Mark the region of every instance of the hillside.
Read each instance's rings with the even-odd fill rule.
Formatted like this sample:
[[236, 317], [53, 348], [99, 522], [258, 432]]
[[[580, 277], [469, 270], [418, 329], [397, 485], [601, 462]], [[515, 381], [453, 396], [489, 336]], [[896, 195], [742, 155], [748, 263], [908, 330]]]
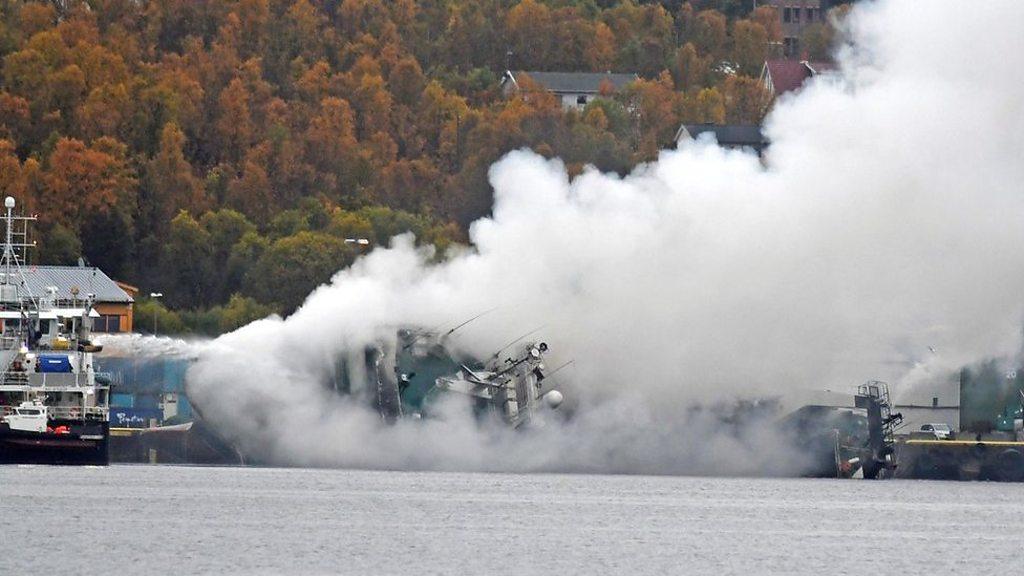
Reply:
[[[310, 289], [352, 261], [361, 247], [344, 239], [366, 238], [376, 245], [403, 231], [414, 231], [419, 241], [440, 246], [466, 241], [465, 226], [491, 209], [487, 168], [509, 150], [525, 147], [563, 159], [574, 174], [587, 164], [622, 173], [670, 143], [680, 122], [757, 122], [766, 107], [756, 76], [781, 35], [773, 9], [730, 0], [693, 2], [450, 0], [65, 1], [0, 3], [0, 186], [39, 217], [35, 263], [74, 263], [80, 255], [116, 278], [162, 293], [169, 308], [199, 311], [166, 320], [179, 330], [222, 331], [270, 310], [291, 311]], [[635, 73], [641, 78], [623, 91], [597, 99], [581, 111], [564, 111], [553, 96], [533, 90], [527, 98], [505, 98], [499, 83], [506, 68], [542, 71], [611, 71]], [[810, 49], [826, 50], [828, 30], [822, 30]], [[142, 314], [164, 304], [139, 303]]]

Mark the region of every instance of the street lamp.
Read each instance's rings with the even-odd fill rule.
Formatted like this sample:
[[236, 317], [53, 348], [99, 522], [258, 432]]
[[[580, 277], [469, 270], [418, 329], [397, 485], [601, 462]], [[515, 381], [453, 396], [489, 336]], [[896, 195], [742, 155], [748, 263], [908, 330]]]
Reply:
[[[157, 335], [157, 326], [158, 310], [157, 306], [154, 306], [154, 328], [153, 333], [155, 338]], [[154, 292], [150, 292], [150, 299], [156, 300], [164, 296], [162, 293]]]

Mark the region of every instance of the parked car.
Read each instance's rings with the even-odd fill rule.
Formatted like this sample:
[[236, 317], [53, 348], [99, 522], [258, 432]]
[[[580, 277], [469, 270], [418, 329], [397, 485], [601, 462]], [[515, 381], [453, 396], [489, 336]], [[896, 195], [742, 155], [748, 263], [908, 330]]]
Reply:
[[949, 425], [942, 423], [930, 423], [922, 425], [921, 431], [932, 435], [937, 439], [942, 440], [951, 439], [955, 436]]

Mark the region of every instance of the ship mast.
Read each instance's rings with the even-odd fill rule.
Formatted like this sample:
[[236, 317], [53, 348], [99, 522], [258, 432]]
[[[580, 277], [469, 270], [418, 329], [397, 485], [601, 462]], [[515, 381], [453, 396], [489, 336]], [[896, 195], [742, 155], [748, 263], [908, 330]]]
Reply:
[[12, 212], [15, 206], [15, 199], [10, 196], [5, 198], [4, 203], [6, 210], [6, 234], [5, 239], [3, 260], [4, 264], [4, 273], [3, 284], [9, 284], [10, 274], [11, 260], [14, 256], [13, 251], [13, 224], [12, 220], [13, 216]]
[[[25, 251], [35, 244], [28, 242], [27, 235], [28, 222], [35, 220], [35, 216], [16, 216], [12, 213], [17, 203], [13, 197], [8, 196], [4, 199], [5, 215], [5, 232], [2, 262], [3, 273], [0, 279], [0, 306], [9, 309], [17, 308], [24, 310], [26, 303], [23, 298], [27, 298], [34, 309], [36, 304], [34, 296], [26, 284], [19, 256], [18, 249]], [[15, 230], [18, 225], [23, 225], [23, 229]], [[15, 279], [12, 274], [20, 277]]]

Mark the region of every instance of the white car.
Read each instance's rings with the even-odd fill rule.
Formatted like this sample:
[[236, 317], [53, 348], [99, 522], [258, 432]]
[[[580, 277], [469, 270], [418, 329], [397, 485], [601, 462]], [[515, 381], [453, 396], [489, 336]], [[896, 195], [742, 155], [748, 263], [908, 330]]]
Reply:
[[932, 435], [937, 439], [941, 440], [950, 439], [953, 434], [950, 426], [944, 423], [931, 423], [922, 425], [921, 431]]

